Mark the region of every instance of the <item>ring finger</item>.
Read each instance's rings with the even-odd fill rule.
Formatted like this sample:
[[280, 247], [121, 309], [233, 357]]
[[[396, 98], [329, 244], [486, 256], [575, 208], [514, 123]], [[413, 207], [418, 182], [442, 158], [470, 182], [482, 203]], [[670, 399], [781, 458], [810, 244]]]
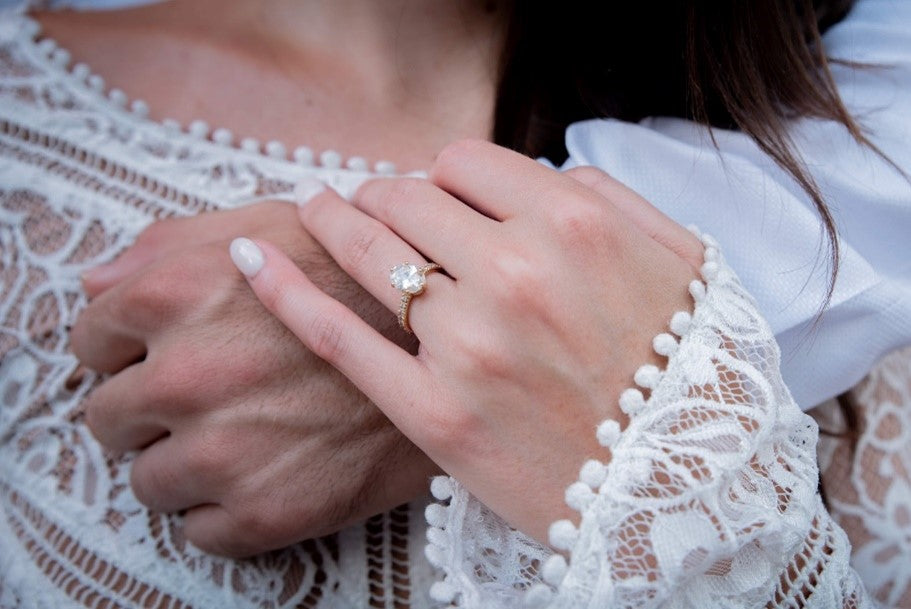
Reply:
[[156, 442], [141, 452], [133, 462], [131, 473], [131, 485], [138, 500], [152, 510], [160, 512], [177, 512], [211, 501], [208, 491], [210, 486], [219, 487], [220, 481], [212, 479], [211, 472], [202, 472], [187, 449], [187, 443], [174, 436], [169, 436]]
[[[354, 207], [333, 192], [328, 191], [314, 198], [300, 209], [300, 215], [303, 225], [329, 253], [339, 266], [391, 311], [398, 314], [403, 293], [391, 286], [390, 275], [392, 268], [403, 263], [408, 263], [420, 268], [425, 267], [427, 261], [425, 257], [383, 224]], [[441, 301], [450, 300], [455, 289], [455, 282], [441, 273], [433, 272], [425, 275], [429, 293], [443, 297]], [[414, 328], [422, 324], [416, 319], [425, 315], [412, 313], [408, 315]], [[415, 309], [413, 302], [409, 309]]]
[[92, 433], [101, 444], [113, 450], [124, 451], [139, 449], [167, 434], [167, 429], [156, 414], [155, 405], [149, 403], [143, 392], [137, 392], [136, 387], [148, 386], [148, 379], [146, 373], [148, 363], [137, 363], [111, 377], [89, 394], [85, 403], [87, 422]]

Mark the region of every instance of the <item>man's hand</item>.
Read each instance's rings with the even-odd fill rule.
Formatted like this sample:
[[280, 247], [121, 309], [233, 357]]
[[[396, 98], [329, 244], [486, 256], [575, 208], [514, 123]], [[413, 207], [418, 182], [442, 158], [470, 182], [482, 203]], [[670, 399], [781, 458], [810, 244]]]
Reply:
[[332, 367], [313, 355], [255, 299], [227, 256], [228, 243], [239, 234], [254, 235], [280, 245], [311, 278], [385, 334], [413, 352], [417, 349], [398, 328], [394, 316], [343, 273], [301, 227], [292, 204], [268, 202], [236, 210], [160, 222], [148, 228], [118, 260], [87, 275], [84, 286], [92, 300], [70, 335], [74, 352], [86, 366], [114, 374], [88, 397], [87, 422], [100, 442], [113, 450], [140, 450], [133, 466], [132, 485], [139, 500], [156, 511], [186, 511], [186, 534], [197, 546], [215, 553], [236, 556], [258, 553], [331, 532], [418, 496], [437, 469], [433, 463], [399, 432], [371, 402]]

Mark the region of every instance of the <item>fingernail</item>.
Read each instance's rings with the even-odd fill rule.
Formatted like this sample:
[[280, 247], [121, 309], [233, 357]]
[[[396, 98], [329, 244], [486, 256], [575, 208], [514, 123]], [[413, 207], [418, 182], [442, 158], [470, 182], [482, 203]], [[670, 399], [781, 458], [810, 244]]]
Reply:
[[326, 190], [326, 185], [321, 181], [315, 178], [309, 177], [305, 177], [295, 185], [293, 192], [295, 200], [298, 206], [302, 206], [306, 204], [315, 197]]
[[262, 251], [254, 242], [247, 238], [241, 237], [235, 239], [231, 242], [229, 250], [232, 260], [239, 270], [247, 277], [252, 278], [260, 271], [264, 264], [264, 256]]

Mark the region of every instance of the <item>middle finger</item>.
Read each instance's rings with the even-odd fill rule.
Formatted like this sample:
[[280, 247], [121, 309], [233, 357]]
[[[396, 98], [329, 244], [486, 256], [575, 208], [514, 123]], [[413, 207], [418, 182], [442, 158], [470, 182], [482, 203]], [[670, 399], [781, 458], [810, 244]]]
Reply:
[[[399, 311], [401, 293], [390, 286], [390, 272], [392, 267], [402, 263], [409, 263], [421, 267], [428, 262], [423, 255], [380, 222], [352, 206], [334, 192], [328, 191], [316, 196], [300, 209], [300, 217], [304, 226], [311, 234], [328, 252], [341, 268], [391, 311]], [[427, 276], [428, 283], [433, 282], [433, 291], [450, 290], [455, 288], [453, 280], [440, 273], [432, 273]]]
[[392, 179], [374, 179], [364, 184], [358, 191], [352, 201], [355, 206], [387, 226], [398, 235], [432, 260], [442, 265], [450, 275], [457, 279], [466, 275], [475, 273], [487, 248], [484, 244], [493, 240], [500, 223], [482, 214], [426, 180], [418, 178], [406, 178]]

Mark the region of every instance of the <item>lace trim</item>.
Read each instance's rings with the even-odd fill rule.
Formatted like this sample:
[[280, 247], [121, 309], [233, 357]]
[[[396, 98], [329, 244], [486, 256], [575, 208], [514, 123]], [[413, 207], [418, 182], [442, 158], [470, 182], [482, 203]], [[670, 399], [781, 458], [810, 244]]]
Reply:
[[[73, 600], [77, 602], [92, 598], [105, 598], [111, 609], [138, 606], [159, 609], [189, 609], [190, 606], [167, 594], [163, 594], [152, 585], [135, 578], [118, 568], [113, 564], [97, 556], [50, 521], [24, 498], [4, 484], [0, 484], [0, 489], [10, 509], [6, 510], [8, 523], [48, 580]], [[112, 583], [126, 581], [130, 584], [121, 587], [117, 593], [118, 599], [109, 598]], [[73, 573], [73, 569], [78, 570], [78, 575]]]
[[[425, 515], [428, 523], [428, 542], [426, 553], [429, 562], [444, 572], [443, 578], [432, 586], [430, 593], [434, 600], [461, 608], [467, 591], [447, 565], [452, 564], [447, 538], [452, 538], [442, 530], [446, 524], [462, 520], [449, 512], [454, 504], [437, 503], [429, 506]], [[524, 605], [531, 607], [542, 607], [552, 600], [556, 589], [560, 586], [569, 569], [569, 564], [563, 554], [552, 554], [541, 566], [539, 575], [542, 580], [528, 587], [524, 593]], [[586, 462], [581, 468], [579, 480], [567, 487], [565, 499], [569, 507], [581, 514], [592, 502], [608, 475], [608, 465], [595, 459]], [[701, 274], [706, 283], [695, 279], [688, 287], [697, 310], [705, 299], [706, 291], [718, 275], [718, 243], [708, 235], [701, 235], [695, 226], [689, 229], [702, 240], [705, 247]], [[570, 552], [579, 540], [579, 531], [570, 520], [557, 520], [549, 528], [549, 542], [554, 549]], [[648, 400], [640, 389], [628, 388], [619, 397], [620, 410], [631, 417], [639, 413], [648, 406]], [[606, 448], [615, 449], [622, 436], [619, 422], [608, 418], [597, 427], [596, 434], [599, 443]], [[650, 363], [639, 368], [633, 378], [641, 389], [652, 390], [660, 383], [663, 371]], [[672, 334], [662, 333], [653, 338], [653, 348], [656, 353], [669, 358], [677, 351], [678, 343]], [[682, 339], [692, 326], [693, 313], [679, 311], [673, 315], [669, 324], [672, 332]], [[452, 499], [454, 488], [447, 477], [436, 477], [431, 484], [431, 493], [441, 503]]]
[[103, 454], [82, 424], [81, 400], [97, 383], [97, 376], [80, 369], [67, 347], [67, 326], [85, 304], [78, 277], [83, 269], [108, 260], [153, 219], [226, 208], [287, 194], [301, 175], [312, 174], [346, 194], [370, 175], [347, 170], [314, 169], [167, 132], [158, 122], [136, 120], [130, 112], [118, 111], [103, 97], [86, 95], [67, 72], [51, 69], [19, 31], [25, 20], [5, 9], [0, 20], [0, 121], [0, 310], [0, 515], [0, 607], [140, 607], [157, 609], [247, 607], [295, 608], [376, 607], [428, 607], [427, 591], [435, 576], [421, 558], [424, 502], [382, 515], [334, 535], [240, 562], [205, 555], [185, 542], [178, 517], [147, 512], [128, 491], [129, 458]]
[[427, 559], [444, 573], [431, 589], [432, 599], [458, 607], [581, 607], [595, 602], [627, 607], [653, 606], [846, 607], [868, 606], [861, 582], [847, 564], [849, 543], [843, 531], [833, 522], [817, 494], [816, 425], [798, 409], [780, 380], [777, 349], [771, 334], [732, 272], [724, 265], [715, 240], [692, 229], [705, 245], [701, 277], [688, 287], [695, 304], [692, 314], [682, 311], [671, 316], [670, 333], [658, 334], [653, 341], [654, 352], [669, 358], [664, 370], [646, 364], [635, 373], [636, 388], [626, 389], [619, 398], [620, 408], [631, 417], [628, 429], [622, 432], [617, 421], [606, 420], [596, 428], [599, 443], [612, 451], [610, 464], [590, 459], [565, 494], [566, 504], [582, 514], [580, 529], [568, 520], [555, 521], [549, 529], [549, 544], [572, 558], [521, 541], [524, 537], [469, 496], [456, 479], [435, 478], [430, 491], [441, 502], [427, 507]]
[[[87, 149], [77, 146], [66, 139], [49, 135], [4, 119], [0, 119], [0, 137], [41, 149], [50, 154], [42, 154], [14, 144], [0, 141], [0, 152], [7, 152], [21, 162], [37, 167], [50, 174], [56, 175], [86, 188], [106, 195], [140, 211], [148, 217], [161, 218], [161, 211], [149, 208], [149, 197], [153, 197], [162, 203], [164, 208], [179, 209], [182, 214], [196, 214], [217, 209], [216, 203], [182, 191], [169, 184], [157, 180]], [[66, 163], [78, 164], [82, 169], [76, 168]], [[112, 186], [109, 182], [118, 182], [121, 186]]]
[[[328, 149], [316, 155], [312, 148], [303, 145], [295, 147], [290, 154], [284, 143], [273, 139], [263, 144], [257, 138], [247, 137], [237, 141], [232, 131], [226, 128], [211, 128], [207, 122], [200, 119], [194, 120], [184, 126], [174, 119], [165, 119], [159, 122], [149, 118], [150, 107], [143, 99], [132, 99], [122, 90], [108, 87], [103, 77], [92, 70], [90, 66], [82, 62], [71, 65], [72, 53], [49, 38], [40, 38], [41, 25], [26, 14], [21, 14], [24, 25], [19, 31], [26, 48], [31, 46], [46, 68], [64, 73], [84, 93], [105, 100], [113, 113], [136, 121], [151, 123], [164, 127], [176, 135], [182, 134], [197, 140], [208, 140], [220, 146], [229, 147], [257, 156], [284, 161], [290, 160], [302, 167], [319, 167], [331, 170], [346, 169], [355, 172], [368, 173], [372, 170], [364, 156], [353, 155], [346, 158], [336, 150]], [[379, 175], [395, 175], [397, 171], [395, 164], [386, 160], [380, 160], [374, 163], [372, 171]]]

